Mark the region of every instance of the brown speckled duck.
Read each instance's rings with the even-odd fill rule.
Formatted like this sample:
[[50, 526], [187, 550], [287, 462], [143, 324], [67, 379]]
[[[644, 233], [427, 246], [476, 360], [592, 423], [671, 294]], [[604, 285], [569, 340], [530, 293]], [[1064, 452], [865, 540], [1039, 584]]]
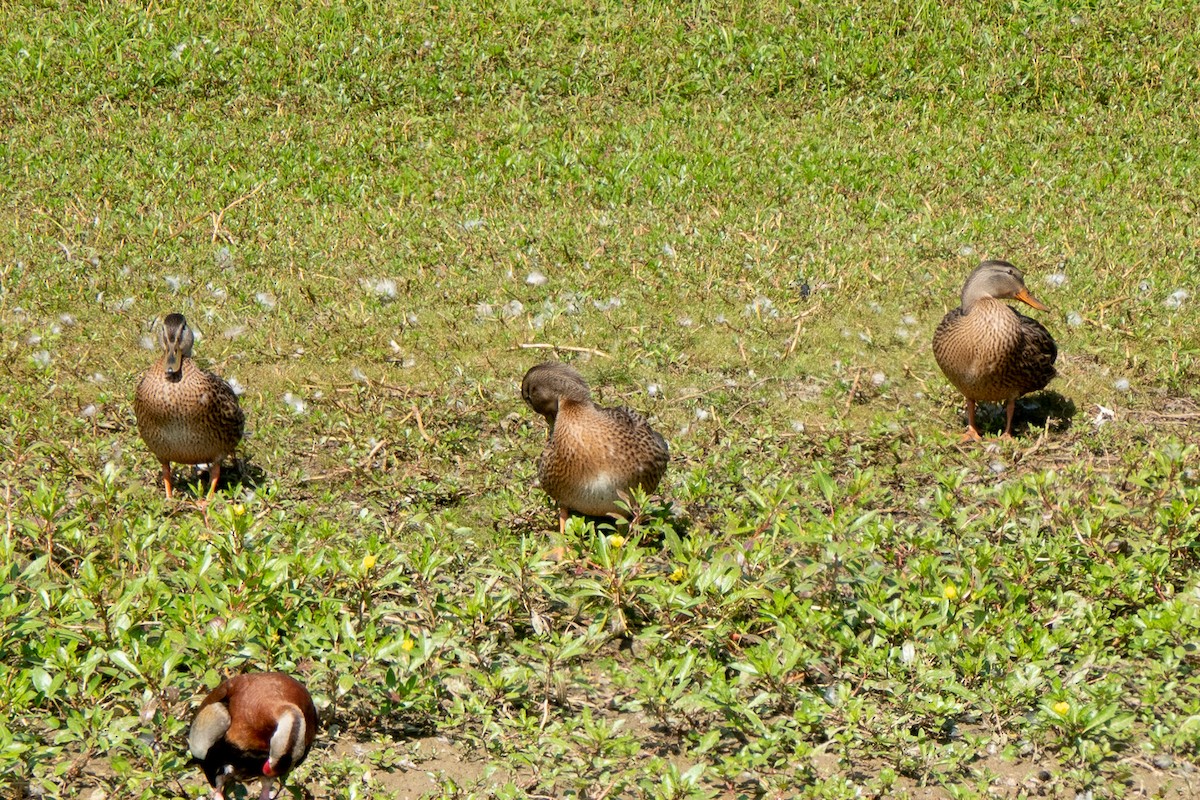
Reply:
[[601, 408], [592, 402], [588, 385], [576, 370], [559, 362], [545, 362], [532, 367], [524, 377], [521, 389], [523, 398], [534, 411], [545, 417], [549, 426], [549, 438], [539, 460], [538, 472], [542, 487], [558, 505], [560, 533], [564, 530], [570, 511], [597, 516], [622, 515], [616, 504], [635, 486], [649, 493], [655, 490], [667, 468], [669, 457], [668, 444], [639, 413], [626, 408]]
[[192, 360], [193, 334], [182, 314], [173, 313], [166, 316], [161, 327], [162, 357], [140, 379], [134, 395], [134, 410], [141, 437], [160, 462], [167, 496], [171, 498], [173, 491], [171, 463], [193, 464], [206, 463], [210, 466], [211, 481], [209, 496], [215, 491], [220, 474], [221, 459], [234, 452], [243, 435], [244, 417], [236, 395], [229, 384], [215, 374], [202, 370]]
[[966, 398], [968, 428], [963, 441], [981, 439], [975, 420], [976, 402], [1002, 402], [1006, 403], [1007, 421], [1003, 436], [1011, 437], [1016, 398], [1046, 386], [1055, 375], [1056, 345], [1049, 332], [1038, 322], [1015, 311], [1003, 299], [1017, 299], [1038, 310], [1050, 310], [1027, 291], [1021, 271], [1006, 261], [985, 261], [970, 274], [963, 287], [960, 306], [946, 314], [934, 333], [933, 350], [938, 364], [947, 377]]

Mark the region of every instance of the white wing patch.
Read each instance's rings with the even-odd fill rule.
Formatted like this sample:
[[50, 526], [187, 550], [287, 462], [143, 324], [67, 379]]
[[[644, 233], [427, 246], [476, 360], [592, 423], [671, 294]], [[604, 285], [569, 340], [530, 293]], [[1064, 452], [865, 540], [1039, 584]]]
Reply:
[[231, 719], [228, 710], [223, 703], [212, 703], [198, 713], [191, 727], [188, 738], [189, 748], [193, 756], [199, 760], [203, 760], [212, 746], [223, 737], [230, 727]]

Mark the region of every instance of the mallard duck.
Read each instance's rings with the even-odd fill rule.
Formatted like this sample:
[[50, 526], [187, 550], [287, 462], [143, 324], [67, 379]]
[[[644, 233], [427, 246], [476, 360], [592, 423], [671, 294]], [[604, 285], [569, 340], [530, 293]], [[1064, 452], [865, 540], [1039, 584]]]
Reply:
[[213, 800], [224, 800], [227, 784], [261, 779], [260, 800], [269, 800], [273, 785], [284, 780], [291, 770], [304, 761], [316, 737], [319, 720], [311, 696], [305, 687], [293, 678], [283, 673], [254, 673], [235, 676], [223, 682], [203, 700], [192, 723], [188, 738], [189, 749], [195, 761], [199, 762], [214, 789]]
[[946, 314], [934, 333], [933, 350], [938, 364], [947, 377], [966, 398], [968, 428], [963, 441], [981, 439], [975, 420], [976, 402], [1006, 402], [1007, 419], [1004, 436], [1010, 438], [1017, 397], [1046, 386], [1055, 375], [1056, 345], [1050, 333], [1038, 321], [1017, 312], [1001, 300], [1016, 299], [1042, 311], [1050, 310], [1034, 297], [1025, 286], [1022, 272], [1007, 261], [984, 261], [969, 275], [962, 290], [960, 306]]
[[234, 452], [243, 435], [244, 417], [236, 395], [228, 383], [213, 373], [202, 370], [192, 360], [194, 336], [182, 314], [172, 313], [164, 318], [160, 332], [163, 355], [140, 379], [134, 395], [134, 410], [140, 436], [161, 463], [167, 498], [173, 495], [171, 463], [193, 464], [206, 463], [210, 466], [211, 481], [209, 496], [215, 491], [219, 479], [221, 460]]
[[530, 368], [522, 382], [522, 397], [535, 412], [545, 417], [549, 426], [548, 440], [539, 460], [538, 473], [542, 487], [559, 506], [559, 529], [564, 532], [570, 510], [597, 517], [622, 515], [616, 501], [627, 500], [629, 491], [636, 487], [648, 492], [655, 490], [668, 466], [669, 452], [667, 443], [639, 413], [626, 408], [602, 408], [593, 403], [587, 383], [576, 370], [559, 362], [545, 362]]

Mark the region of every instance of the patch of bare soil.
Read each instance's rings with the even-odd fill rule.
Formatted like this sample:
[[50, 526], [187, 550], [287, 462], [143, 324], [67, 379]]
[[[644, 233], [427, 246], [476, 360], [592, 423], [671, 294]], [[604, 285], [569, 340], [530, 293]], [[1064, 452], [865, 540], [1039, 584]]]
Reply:
[[[331, 748], [327, 757], [371, 761], [379, 763], [363, 776], [364, 787], [399, 800], [415, 800], [438, 790], [444, 781], [448, 780], [461, 787], [485, 787], [502, 785], [512, 778], [503, 770], [488, 771], [488, 763], [471, 757], [453, 743], [443, 737], [429, 737], [398, 743], [364, 743], [346, 735]], [[326, 790], [319, 790], [314, 789], [316, 800], [345, 796], [344, 787], [330, 787]], [[392, 748], [396, 751], [391, 753], [380, 753]]]
[[[982, 778], [990, 778], [987, 796], [1007, 800], [1014, 800], [1037, 797], [1089, 799], [1116, 795], [1127, 798], [1154, 798], [1158, 800], [1183, 800], [1200, 797], [1200, 773], [1190, 764], [1169, 764], [1162, 769], [1147, 761], [1132, 759], [1123, 762], [1130, 772], [1124, 780], [1122, 793], [1094, 790], [1090, 793], [1081, 793], [1065, 784], [1063, 779], [1064, 767], [1052, 759], [1008, 759], [998, 753], [984, 756], [972, 764], [973, 780], [963, 782], [974, 785]], [[900, 776], [894, 788], [895, 794], [915, 800], [951, 800], [954, 796], [950, 790], [940, 785], [922, 785], [917, 781]], [[829, 752], [818, 752], [812, 758], [815, 772], [824, 779], [847, 774], [837, 755]], [[864, 763], [855, 766], [850, 777], [857, 782], [869, 780], [885, 765]]]
[[[363, 797], [393, 797], [397, 800], [415, 800], [440, 791], [451, 783], [461, 788], [484, 792], [522, 778], [502, 769], [489, 769], [490, 764], [444, 737], [429, 737], [393, 742], [363, 742], [348, 733], [329, 746], [316, 748], [308, 760], [326, 766], [339, 761], [350, 761], [362, 768], [350, 771], [362, 781]], [[1029, 798], [1097, 798], [1111, 796], [1176, 800], [1200, 797], [1200, 771], [1193, 764], [1164, 758], [1155, 762], [1133, 757], [1121, 763], [1127, 772], [1120, 787], [1081, 794], [1067, 783], [1065, 767], [1050, 758], [1008, 758], [996, 752], [983, 755], [970, 766], [972, 775], [961, 783], [974, 786], [986, 779], [988, 796], [1005, 800]], [[90, 800], [115, 800], [118, 777], [105, 757], [78, 759], [69, 796]], [[625, 732], [635, 734], [642, 742], [641, 755], [665, 757], [683, 771], [696, 762], [679, 752], [676, 740], [640, 714], [620, 714]], [[865, 760], [847, 767], [834, 752], [819, 750], [810, 757], [815, 773], [822, 778], [844, 777], [856, 783], [867, 784], [888, 764]], [[951, 800], [955, 795], [943, 785], [924, 785], [909, 777], [899, 776], [890, 794], [912, 800]], [[326, 800], [346, 796], [346, 785], [322, 785], [311, 774], [299, 783], [289, 782], [288, 788], [301, 787], [307, 800]], [[195, 793], [186, 787], [207, 785], [198, 769], [164, 778], [164, 784], [184, 797]], [[15, 794], [0, 793], [0, 797], [27, 800], [45, 795], [26, 786], [9, 787]], [[712, 786], [722, 798], [747, 797], [746, 787]], [[235, 789], [231, 797], [253, 797], [246, 789]]]

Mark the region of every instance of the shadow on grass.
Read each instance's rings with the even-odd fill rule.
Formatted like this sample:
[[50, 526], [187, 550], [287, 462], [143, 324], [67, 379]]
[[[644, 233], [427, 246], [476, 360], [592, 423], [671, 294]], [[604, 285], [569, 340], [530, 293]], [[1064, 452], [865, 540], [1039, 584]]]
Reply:
[[[243, 457], [222, 465], [217, 487], [218, 492], [239, 494], [242, 489], [254, 490], [263, 485], [267, 477], [266, 471], [248, 459]], [[207, 497], [211, 477], [211, 470], [208, 464], [203, 470], [183, 465], [176, 465], [177, 471], [182, 467], [183, 473], [176, 472], [177, 477], [175, 488], [176, 493], [196, 499]]]
[[[1053, 434], [1061, 434], [1069, 430], [1077, 411], [1074, 401], [1053, 390], [1046, 390], [1026, 396], [1017, 401], [1012, 435], [1019, 437], [1045, 430]], [[1003, 433], [1005, 425], [1005, 411], [1003, 403], [980, 403], [977, 407], [976, 414], [980, 432], [984, 436], [997, 436]]]

